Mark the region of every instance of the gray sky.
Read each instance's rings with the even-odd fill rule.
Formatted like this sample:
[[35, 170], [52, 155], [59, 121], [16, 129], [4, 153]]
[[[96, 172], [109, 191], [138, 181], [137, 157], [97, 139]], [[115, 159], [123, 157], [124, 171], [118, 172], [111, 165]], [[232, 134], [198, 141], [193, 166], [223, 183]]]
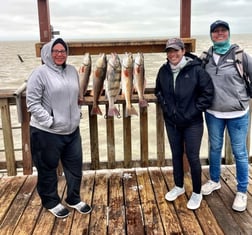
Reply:
[[[66, 39], [124, 38], [161, 37], [179, 36], [180, 14], [180, 0], [125, 0], [121, 1], [115, 0], [72, 0], [68, 1], [56, 0], [49, 0], [50, 16], [50, 21], [55, 30], [60, 32], [60, 36]], [[231, 32], [235, 34], [246, 33], [252, 33], [252, 13], [251, 15], [252, 4], [252, 0], [191, 0], [191, 36], [209, 34], [209, 25], [217, 19], [222, 19], [226, 21], [230, 24]], [[39, 29], [37, 0], [5, 0], [1, 3], [0, 14], [0, 40], [39, 40]]]

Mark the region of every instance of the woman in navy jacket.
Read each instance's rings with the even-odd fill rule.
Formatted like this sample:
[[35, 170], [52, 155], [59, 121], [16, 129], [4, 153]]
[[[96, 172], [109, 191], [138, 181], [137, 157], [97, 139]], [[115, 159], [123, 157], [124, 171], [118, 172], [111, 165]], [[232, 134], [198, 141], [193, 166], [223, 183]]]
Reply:
[[167, 63], [163, 64], [159, 70], [157, 75], [155, 93], [163, 111], [164, 120], [172, 154], [173, 172], [175, 187], [165, 195], [166, 200], [172, 201], [185, 192], [184, 184], [183, 154], [185, 150], [191, 170], [193, 191], [190, 199], [187, 204], [188, 208], [193, 210], [199, 207], [202, 199], [201, 188], [201, 166], [199, 156], [200, 148], [203, 132], [203, 112], [211, 106], [214, 90], [211, 78], [204, 70], [201, 66], [201, 61], [195, 56], [188, 54], [190, 57], [185, 54], [185, 46], [181, 39], [177, 38], [173, 38], [168, 40], [166, 45]]

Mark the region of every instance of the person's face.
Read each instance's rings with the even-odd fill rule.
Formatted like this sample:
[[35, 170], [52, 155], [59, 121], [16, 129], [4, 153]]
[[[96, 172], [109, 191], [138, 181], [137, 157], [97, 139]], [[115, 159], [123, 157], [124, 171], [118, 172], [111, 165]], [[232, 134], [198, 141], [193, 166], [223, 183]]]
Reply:
[[227, 40], [229, 36], [229, 32], [225, 27], [221, 26], [217, 27], [211, 34], [212, 40], [215, 42], [220, 42], [225, 41]]
[[177, 65], [181, 60], [185, 53], [185, 49], [176, 50], [171, 48], [169, 50], [168, 48], [167, 54], [167, 58], [172, 65]]
[[67, 54], [66, 56], [66, 51], [63, 45], [59, 43], [55, 45], [52, 49], [52, 58], [55, 64], [58, 65], [62, 65], [66, 60]]

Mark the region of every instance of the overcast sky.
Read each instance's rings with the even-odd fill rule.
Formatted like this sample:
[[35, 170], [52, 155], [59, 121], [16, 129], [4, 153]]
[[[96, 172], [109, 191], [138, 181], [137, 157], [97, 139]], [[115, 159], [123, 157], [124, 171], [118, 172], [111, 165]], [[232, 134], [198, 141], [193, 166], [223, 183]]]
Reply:
[[[55, 31], [60, 31], [60, 36], [66, 39], [126, 38], [137, 37], [162, 37], [179, 36], [180, 14], [180, 0], [76, 0], [49, 0], [50, 21]], [[204, 35], [209, 34], [209, 25], [217, 19], [222, 19], [228, 22], [231, 28], [231, 33], [239, 34], [244, 33], [252, 33], [252, 0], [191, 0], [191, 36]], [[39, 29], [37, 0], [5, 0], [1, 2], [0, 15], [0, 40], [40, 40]]]

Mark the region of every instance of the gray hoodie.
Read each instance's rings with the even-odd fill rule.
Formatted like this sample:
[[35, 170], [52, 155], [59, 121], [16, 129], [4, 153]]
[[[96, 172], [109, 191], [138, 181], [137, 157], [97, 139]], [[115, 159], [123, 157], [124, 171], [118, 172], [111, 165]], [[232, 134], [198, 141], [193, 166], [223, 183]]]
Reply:
[[[215, 91], [214, 98], [212, 105], [209, 109], [214, 111], [225, 112], [242, 111], [247, 109], [249, 105], [249, 97], [247, 93], [244, 80], [240, 77], [236, 68], [234, 59], [235, 57], [234, 53], [237, 47], [234, 43], [225, 55], [222, 55], [219, 60], [218, 64], [216, 64], [213, 58], [212, 53], [212, 48], [210, 48], [209, 53], [209, 60], [205, 67], [206, 71], [210, 74], [213, 82]], [[244, 68], [248, 75], [252, 78], [252, 58], [248, 54], [244, 53], [244, 58], [243, 60], [246, 65]]]
[[[28, 80], [27, 85], [26, 97], [27, 108], [31, 115], [30, 125], [39, 129], [52, 133], [64, 135], [73, 133], [79, 125], [80, 119], [80, 109], [78, 105], [79, 85], [79, 80], [78, 73], [74, 66], [67, 64], [65, 66], [57, 66], [53, 61], [51, 54], [51, 52], [54, 41], [51, 41], [43, 46], [41, 53], [41, 58], [44, 64], [35, 69], [31, 74]], [[65, 44], [68, 53], [68, 48]]]

